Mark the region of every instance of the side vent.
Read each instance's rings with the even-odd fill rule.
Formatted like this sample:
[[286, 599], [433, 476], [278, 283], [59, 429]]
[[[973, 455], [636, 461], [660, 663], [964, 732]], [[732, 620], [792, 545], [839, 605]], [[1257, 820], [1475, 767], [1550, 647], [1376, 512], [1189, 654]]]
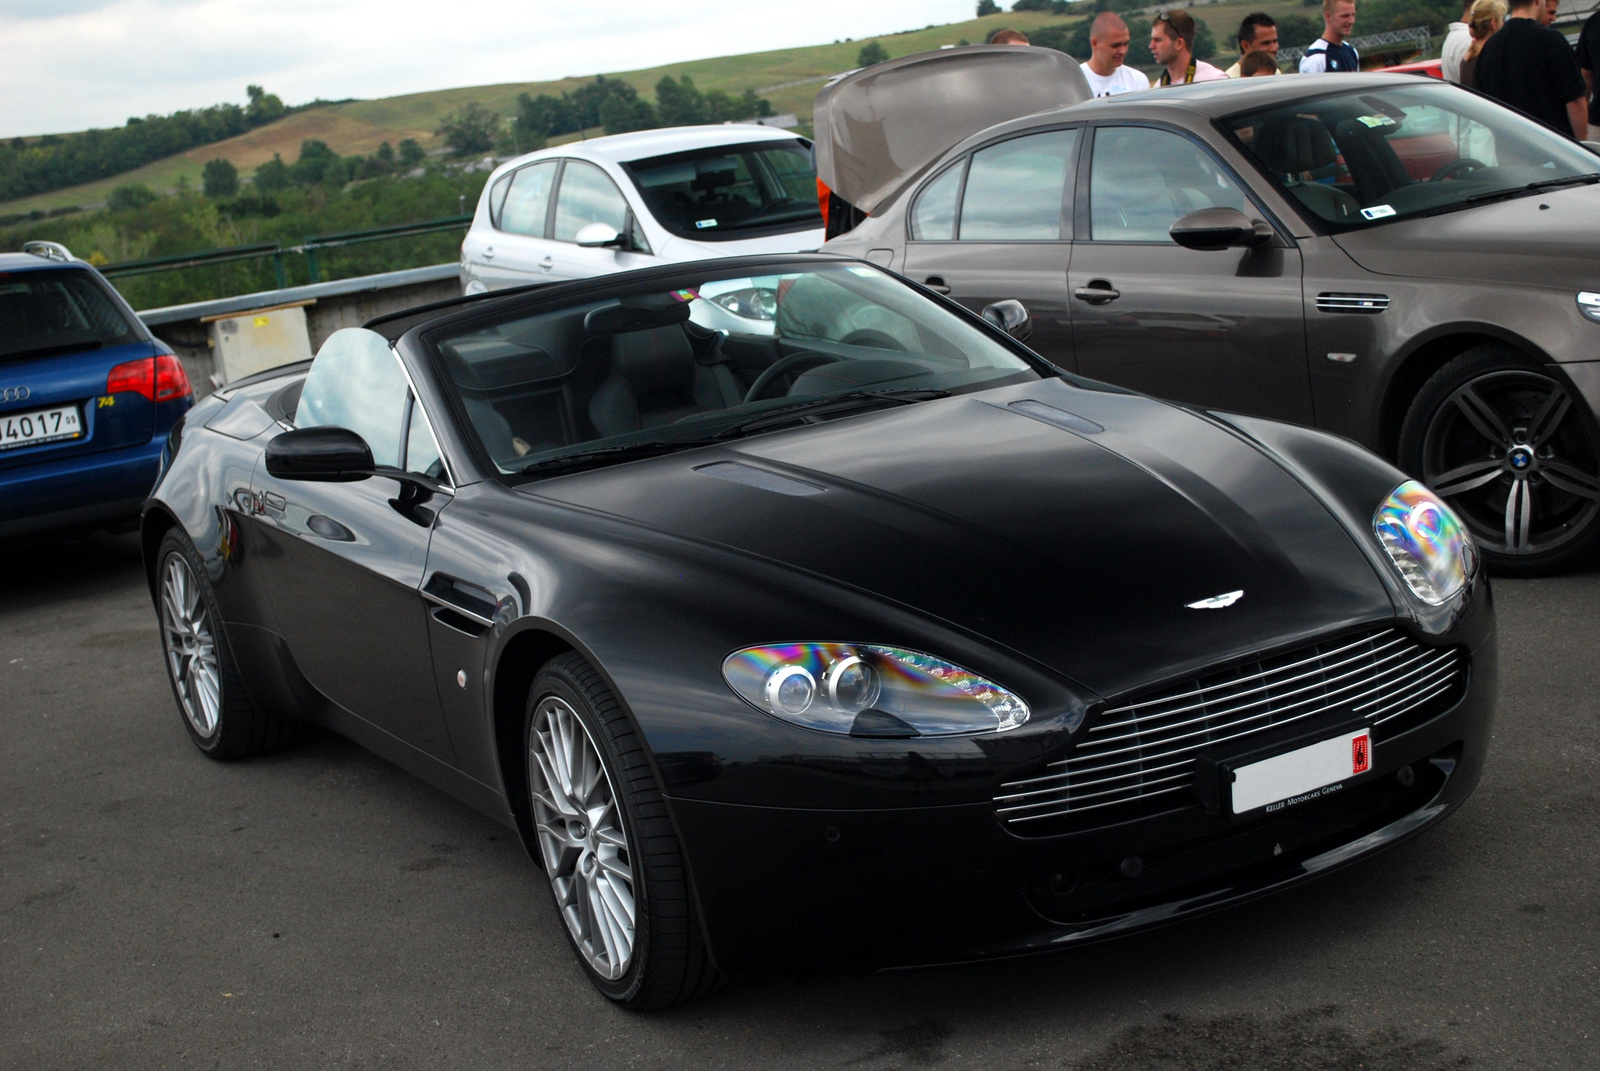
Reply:
[[1390, 306], [1390, 297], [1382, 294], [1342, 293], [1323, 292], [1317, 296], [1317, 311], [1328, 313], [1343, 313], [1376, 314], [1384, 312]]

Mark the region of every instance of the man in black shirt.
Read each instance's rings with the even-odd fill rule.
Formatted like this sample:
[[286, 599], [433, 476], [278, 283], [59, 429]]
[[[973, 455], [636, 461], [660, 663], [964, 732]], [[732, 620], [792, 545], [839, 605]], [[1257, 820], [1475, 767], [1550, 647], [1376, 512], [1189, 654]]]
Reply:
[[1588, 138], [1588, 95], [1578, 62], [1563, 35], [1539, 23], [1546, 0], [1515, 0], [1502, 29], [1487, 40], [1480, 54], [1477, 67], [1478, 86], [1486, 94], [1524, 112], [1561, 133], [1580, 141]]
[[1600, 72], [1600, 11], [1596, 11], [1587, 20], [1583, 26], [1577, 46], [1577, 55], [1590, 97], [1589, 112], [1589, 121], [1592, 126], [1600, 124], [1600, 94], [1596, 93], [1596, 72]]

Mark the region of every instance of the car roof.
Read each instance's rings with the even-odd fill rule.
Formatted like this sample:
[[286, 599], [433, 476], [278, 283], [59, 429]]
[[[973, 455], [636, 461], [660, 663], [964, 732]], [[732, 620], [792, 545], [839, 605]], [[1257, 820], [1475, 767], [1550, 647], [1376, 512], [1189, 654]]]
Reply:
[[75, 269], [82, 270], [91, 267], [87, 263], [77, 260], [64, 262], [29, 253], [0, 253], [0, 272], [7, 272], [46, 269]]
[[550, 147], [515, 159], [501, 168], [512, 168], [537, 159], [567, 156], [607, 162], [622, 163], [680, 152], [726, 145], [739, 145], [759, 141], [791, 141], [800, 136], [792, 131], [749, 123], [728, 123], [724, 124], [664, 128], [613, 135]]
[[1242, 110], [1365, 88], [1371, 89], [1440, 84], [1439, 80], [1412, 74], [1351, 74], [1283, 75], [1277, 77], [1230, 79], [1159, 88], [1086, 101], [1071, 108], [1074, 117], [1104, 110], [1183, 110], [1213, 118], [1229, 115]]

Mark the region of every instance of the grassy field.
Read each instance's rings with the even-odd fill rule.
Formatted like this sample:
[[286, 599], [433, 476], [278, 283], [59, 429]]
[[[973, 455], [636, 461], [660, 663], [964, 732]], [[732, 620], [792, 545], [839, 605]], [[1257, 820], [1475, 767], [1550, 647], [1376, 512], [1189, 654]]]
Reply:
[[[0, 214], [46, 211], [62, 207], [99, 205], [114, 186], [135, 181], [158, 191], [171, 189], [183, 178], [198, 187], [204, 163], [217, 157], [228, 159], [246, 176], [276, 152], [292, 163], [303, 139], [320, 138], [342, 155], [371, 153], [381, 142], [415, 138], [427, 148], [439, 147], [433, 133], [444, 116], [473, 101], [507, 119], [516, 113], [518, 94], [558, 93], [575, 88], [588, 79], [571, 79], [448, 89], [333, 105], [296, 114], [231, 140], [207, 146], [104, 180], [0, 204]], [[753, 87], [781, 114], [791, 112], [808, 121], [816, 93], [829, 75], [852, 68], [865, 39], [853, 41], [691, 61], [607, 76], [628, 82], [649, 98], [661, 77], [689, 75], [701, 90], [719, 89], [736, 94]], [[978, 43], [1003, 25], [1027, 31], [1072, 20], [1036, 12], [1008, 13], [876, 38], [893, 58], [965, 40]], [[1314, 11], [1295, 0], [1241, 1], [1196, 7], [1192, 13], [1210, 25], [1222, 49], [1231, 49], [1231, 37], [1244, 13], [1260, 9], [1275, 14]], [[1134, 33], [1144, 33], [1143, 17], [1132, 18]]]

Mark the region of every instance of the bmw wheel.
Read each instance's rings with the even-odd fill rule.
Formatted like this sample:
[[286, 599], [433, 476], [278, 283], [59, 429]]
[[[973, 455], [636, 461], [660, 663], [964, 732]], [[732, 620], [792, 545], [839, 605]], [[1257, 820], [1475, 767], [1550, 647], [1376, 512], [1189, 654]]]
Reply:
[[1579, 398], [1537, 364], [1502, 344], [1488, 344], [1471, 349], [1443, 366], [1424, 385], [1406, 417], [1400, 437], [1400, 462], [1450, 504], [1473, 532], [1491, 568], [1504, 575], [1538, 575], [1567, 569], [1591, 556], [1600, 540], [1600, 453], [1590, 415]]
[[533, 685], [524, 717], [528, 790], [537, 850], [568, 937], [586, 974], [605, 997], [634, 1010], [658, 1009], [692, 999], [714, 989], [722, 978], [710, 962], [690, 898], [686, 868], [673, 826], [638, 737], [610, 689], [587, 661], [569, 653], [544, 666]]
[[310, 728], [304, 723], [269, 715], [252, 705], [232, 659], [216, 599], [197, 552], [181, 530], [173, 528], [164, 535], [157, 552], [156, 597], [168, 676], [184, 725], [197, 747], [209, 757], [220, 760], [238, 759], [299, 741]]

